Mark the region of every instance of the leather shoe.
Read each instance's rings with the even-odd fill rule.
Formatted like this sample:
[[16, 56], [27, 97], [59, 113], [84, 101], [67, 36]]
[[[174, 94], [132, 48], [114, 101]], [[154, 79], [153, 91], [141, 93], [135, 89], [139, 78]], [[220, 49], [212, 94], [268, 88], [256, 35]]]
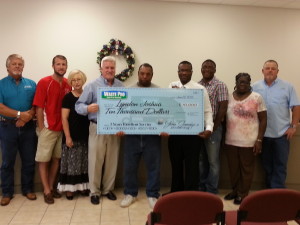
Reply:
[[95, 205], [98, 205], [100, 202], [99, 196], [98, 195], [95, 195], [91, 196], [91, 203]]
[[53, 198], [61, 198], [62, 196], [56, 189], [51, 191], [52, 193]]
[[109, 193], [102, 195], [105, 196], [110, 200], [114, 200], [113, 201], [117, 199], [116, 195], [115, 195], [112, 191], [108, 192]]
[[2, 196], [1, 202], [1, 206], [5, 206], [9, 204], [12, 198], [13, 197], [5, 196], [3, 198]]
[[67, 193], [66, 191], [66, 198], [69, 200], [73, 200], [73, 193], [68, 191]]
[[44, 199], [45, 203], [49, 204], [53, 204], [54, 203], [54, 199], [53, 198], [52, 193], [47, 193], [49, 194], [44, 194]]
[[29, 200], [36, 200], [37, 198], [35, 193], [33, 193], [31, 192], [23, 195]]
[[237, 205], [240, 205], [243, 199], [242, 197], [238, 196], [234, 199], [234, 202], [233, 203]]
[[83, 196], [89, 196], [90, 191], [88, 190], [83, 190], [85, 191], [80, 191], [80, 194]]
[[232, 200], [236, 198], [237, 198], [237, 194], [230, 192], [232, 193], [230, 193], [226, 195], [225, 195], [224, 199], [227, 200]]

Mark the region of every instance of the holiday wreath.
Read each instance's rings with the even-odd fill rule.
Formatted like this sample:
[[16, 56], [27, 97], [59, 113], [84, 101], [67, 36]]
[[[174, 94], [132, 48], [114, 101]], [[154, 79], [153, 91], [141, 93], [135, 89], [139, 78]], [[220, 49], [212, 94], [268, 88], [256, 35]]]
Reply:
[[127, 78], [131, 76], [134, 70], [135, 59], [134, 58], [134, 54], [131, 48], [123, 42], [121, 40], [115, 39], [111, 39], [108, 44], [104, 45], [100, 52], [97, 52], [97, 63], [100, 65], [102, 59], [106, 56], [108, 56], [112, 54], [117, 55], [123, 55], [127, 63], [127, 68], [122, 71], [121, 72], [121, 73], [115, 75], [115, 77], [121, 81], [125, 81]]

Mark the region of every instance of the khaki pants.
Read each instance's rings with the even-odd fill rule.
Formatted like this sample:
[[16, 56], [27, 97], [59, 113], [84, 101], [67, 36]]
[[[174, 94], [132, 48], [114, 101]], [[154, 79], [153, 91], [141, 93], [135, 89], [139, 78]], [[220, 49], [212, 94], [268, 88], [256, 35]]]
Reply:
[[101, 195], [102, 190], [102, 194], [106, 194], [110, 191], [114, 189], [115, 180], [118, 162], [119, 151], [120, 143], [120, 138], [114, 135], [97, 135], [97, 124], [92, 122], [91, 121], [89, 129], [89, 142], [88, 165], [89, 183], [91, 195]]

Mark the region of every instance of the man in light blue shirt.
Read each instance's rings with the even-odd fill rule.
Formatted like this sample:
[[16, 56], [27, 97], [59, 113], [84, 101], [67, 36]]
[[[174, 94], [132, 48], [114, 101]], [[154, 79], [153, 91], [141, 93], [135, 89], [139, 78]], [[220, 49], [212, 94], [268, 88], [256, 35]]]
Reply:
[[[297, 126], [299, 120], [300, 104], [294, 87], [289, 83], [278, 78], [277, 79], [278, 69], [278, 63], [273, 60], [269, 60], [264, 63], [262, 71], [264, 79], [253, 84], [253, 91], [258, 92], [263, 97], [267, 107], [267, 128], [263, 140], [262, 161], [266, 174], [266, 182], [268, 188], [285, 188], [285, 182], [287, 174], [287, 165], [289, 152], [290, 140], [296, 132]], [[292, 113], [292, 120], [290, 116], [290, 109]]]
[[114, 57], [108, 56], [102, 59], [100, 68], [101, 76], [95, 80], [87, 84], [82, 94], [76, 103], [75, 108], [78, 114], [87, 115], [90, 121], [88, 148], [88, 166], [89, 184], [91, 195], [91, 203], [96, 205], [100, 203], [100, 196], [101, 194], [112, 200], [116, 200], [116, 197], [112, 191], [114, 187], [116, 173], [117, 169], [119, 151], [120, 139], [117, 135], [107, 135], [97, 134], [97, 113], [99, 109], [97, 102], [97, 89], [100, 87], [123, 87], [123, 83], [115, 78], [115, 74], [116, 62]]

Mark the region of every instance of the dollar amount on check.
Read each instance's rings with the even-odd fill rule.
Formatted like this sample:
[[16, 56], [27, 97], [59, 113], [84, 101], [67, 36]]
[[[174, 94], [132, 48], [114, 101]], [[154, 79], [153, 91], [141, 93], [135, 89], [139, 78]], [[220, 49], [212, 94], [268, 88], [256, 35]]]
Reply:
[[180, 135], [193, 135], [203, 131], [204, 125], [203, 89], [179, 89], [157, 88], [99, 88], [97, 97], [100, 110], [97, 116], [97, 134], [114, 134], [122, 130], [126, 134], [159, 134], [163, 132]]

